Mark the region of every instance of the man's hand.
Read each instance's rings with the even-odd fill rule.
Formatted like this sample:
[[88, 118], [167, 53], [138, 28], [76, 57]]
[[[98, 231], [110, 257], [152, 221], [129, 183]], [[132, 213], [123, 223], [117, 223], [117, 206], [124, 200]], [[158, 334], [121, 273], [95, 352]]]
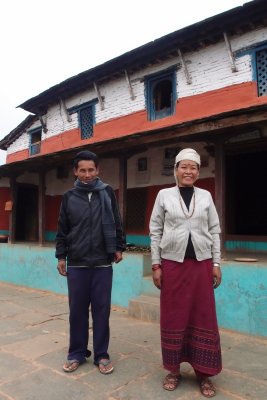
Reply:
[[62, 259], [63, 260], [58, 260], [58, 264], [57, 267], [59, 274], [63, 276], [67, 276], [66, 267], [66, 261]]
[[115, 253], [114, 258], [114, 262], [117, 263], [118, 263], [123, 259], [122, 254], [123, 253], [118, 251], [116, 252]]

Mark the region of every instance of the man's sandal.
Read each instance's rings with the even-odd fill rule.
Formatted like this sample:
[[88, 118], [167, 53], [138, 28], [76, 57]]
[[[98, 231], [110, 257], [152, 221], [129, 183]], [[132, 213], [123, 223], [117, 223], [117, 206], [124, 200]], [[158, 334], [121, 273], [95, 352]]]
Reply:
[[[71, 359], [73, 360], [67, 360], [63, 366], [63, 368], [64, 372], [73, 372], [79, 368], [79, 367], [82, 363], [75, 359]], [[88, 358], [92, 355], [91, 351], [87, 349], [85, 357]]]
[[63, 366], [63, 370], [68, 373], [73, 372], [78, 369], [81, 363], [77, 360], [67, 360]]
[[99, 372], [105, 375], [109, 374], [113, 372], [114, 368], [110, 360], [108, 359], [101, 359], [100, 361], [99, 359], [98, 366]]
[[169, 373], [164, 379], [163, 383], [163, 387], [165, 390], [172, 391], [176, 389], [181, 379], [181, 375], [179, 373], [178, 375], [176, 374]]
[[216, 394], [216, 389], [212, 383], [208, 378], [203, 378], [205, 379], [199, 379], [199, 385], [201, 394], [205, 397], [208, 398], [214, 397]]

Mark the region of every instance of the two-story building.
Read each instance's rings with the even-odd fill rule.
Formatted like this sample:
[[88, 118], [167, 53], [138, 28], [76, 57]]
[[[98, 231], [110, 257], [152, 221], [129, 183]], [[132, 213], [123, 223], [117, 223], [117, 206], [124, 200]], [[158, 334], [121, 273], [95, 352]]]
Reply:
[[0, 148], [7, 151], [6, 164], [0, 167], [0, 234], [8, 236], [9, 244], [36, 243], [44, 246], [54, 240], [60, 203], [63, 192], [72, 186], [74, 180], [71, 163], [74, 154], [82, 149], [88, 149], [97, 153], [101, 160], [101, 178], [111, 184], [117, 193], [127, 235], [127, 241], [134, 244], [149, 246], [148, 224], [155, 197], [160, 189], [174, 184], [173, 171], [174, 158], [180, 148], [193, 147], [200, 153], [202, 161], [201, 174], [197, 185], [210, 190], [213, 195], [221, 221], [223, 254], [229, 250], [255, 251], [262, 252], [267, 251], [267, 196], [266, 173], [267, 145], [267, 4], [265, 0], [256, 0], [169, 34], [70, 78], [52, 87], [18, 106], [29, 112], [29, 116], [0, 141]]

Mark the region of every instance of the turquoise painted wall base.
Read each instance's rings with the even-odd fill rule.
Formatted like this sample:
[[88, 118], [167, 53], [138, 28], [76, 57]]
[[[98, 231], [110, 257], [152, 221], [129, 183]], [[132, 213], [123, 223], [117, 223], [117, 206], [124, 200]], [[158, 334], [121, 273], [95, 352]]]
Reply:
[[[244, 263], [233, 261], [226, 261], [222, 264], [223, 280], [221, 286], [215, 291], [218, 321], [220, 327], [258, 336], [267, 336], [267, 262]], [[67, 294], [67, 286], [66, 279], [58, 274], [56, 267], [57, 261], [54, 256], [55, 251], [53, 247], [42, 247], [35, 245], [14, 244], [0, 243], [0, 280], [23, 286], [52, 291], [58, 293]], [[112, 304], [124, 307], [128, 307], [130, 300], [142, 294], [146, 294], [159, 296], [159, 292], [153, 285], [152, 279], [146, 278], [151, 275], [150, 254], [125, 252], [123, 261], [113, 267], [114, 274], [112, 296]]]

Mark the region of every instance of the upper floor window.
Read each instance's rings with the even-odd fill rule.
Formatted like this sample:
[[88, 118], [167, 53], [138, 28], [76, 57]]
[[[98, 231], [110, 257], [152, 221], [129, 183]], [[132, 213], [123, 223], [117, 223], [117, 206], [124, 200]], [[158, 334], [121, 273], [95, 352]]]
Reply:
[[175, 109], [176, 97], [176, 75], [174, 70], [158, 74], [157, 74], [147, 78], [145, 83], [146, 85], [146, 103], [148, 114], [149, 120], [154, 120], [166, 117], [174, 114]]
[[70, 114], [77, 112], [78, 113], [78, 117], [79, 127], [81, 131], [81, 139], [87, 139], [93, 136], [93, 127], [95, 123], [95, 105], [96, 101], [95, 100], [83, 104], [79, 106], [75, 106], [68, 110]]
[[243, 49], [237, 50], [235, 53], [235, 57], [241, 57], [248, 54], [251, 58], [252, 74], [252, 79], [257, 82], [257, 86], [258, 96], [267, 96], [267, 41], [262, 42], [254, 44]]
[[258, 87], [258, 94], [259, 96], [263, 96], [267, 95], [267, 47], [263, 49], [258, 51], [256, 51], [256, 68]]
[[30, 140], [29, 152], [31, 156], [34, 155], [39, 154], [41, 150], [41, 142], [42, 130], [41, 128], [37, 128], [30, 131], [29, 130]]

